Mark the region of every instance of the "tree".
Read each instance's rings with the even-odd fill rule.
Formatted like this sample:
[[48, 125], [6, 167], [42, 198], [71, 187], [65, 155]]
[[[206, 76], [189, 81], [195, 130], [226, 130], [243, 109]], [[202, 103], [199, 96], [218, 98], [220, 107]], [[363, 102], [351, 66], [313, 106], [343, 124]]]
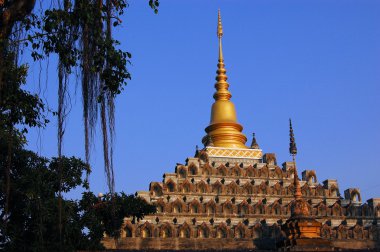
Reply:
[[[155, 208], [142, 199], [129, 195], [113, 193], [109, 193], [99, 200], [92, 192], [84, 192], [81, 200], [61, 199], [60, 192], [66, 193], [76, 188], [89, 189], [84, 174], [90, 168], [86, 163], [75, 157], [68, 158], [63, 156], [58, 158], [47, 159], [23, 148], [26, 141], [25, 134], [29, 127], [43, 127], [48, 121], [43, 116], [44, 104], [37, 96], [25, 91], [20, 87], [25, 83], [27, 68], [24, 64], [18, 68], [11, 64], [7, 66], [6, 77], [11, 85], [6, 85], [0, 92], [2, 98], [0, 102], [0, 248], [10, 251], [72, 251], [80, 249], [102, 249], [101, 241], [104, 233], [116, 238], [120, 235], [120, 230], [124, 217], [131, 216], [140, 220], [146, 214], [155, 212]], [[56, 225], [59, 213], [58, 204], [59, 200], [63, 209], [61, 217], [62, 227]]]
[[[0, 0], [0, 166], [0, 199], [1, 231], [0, 246], [12, 251], [37, 251], [66, 250], [100, 248], [100, 240], [105, 232], [113, 237], [118, 237], [123, 217], [130, 216], [140, 218], [156, 209], [141, 199], [114, 192], [112, 152], [114, 133], [114, 97], [122, 91], [130, 75], [127, 68], [131, 54], [117, 49], [119, 42], [112, 38], [112, 29], [121, 23], [120, 17], [129, 4], [124, 0], [57, 0], [56, 5], [45, 9], [42, 16], [33, 15], [36, 0]], [[53, 54], [58, 54], [58, 110], [52, 113], [58, 117], [58, 157], [49, 160], [24, 149], [25, 135], [29, 127], [44, 127], [48, 121], [42, 113], [46, 108], [39, 97], [23, 90], [20, 85], [25, 84], [28, 69], [26, 65], [18, 65], [18, 57], [26, 46], [31, 46], [33, 60], [41, 60]], [[79, 79], [82, 87], [83, 111], [85, 138], [86, 162], [73, 158], [63, 157], [62, 144], [64, 133], [63, 125], [67, 114], [65, 101], [69, 84], [69, 77], [75, 68], [79, 68], [82, 75]], [[61, 194], [77, 187], [88, 189], [87, 180], [82, 178], [82, 173], [90, 174], [89, 164], [91, 139], [97, 120], [99, 109], [103, 140], [105, 169], [110, 193], [102, 200], [97, 199], [91, 192], [86, 192], [81, 201], [65, 200]], [[158, 0], [149, 0], [150, 7], [157, 13]]]
[[[57, 111], [58, 125], [58, 157], [62, 156], [62, 143], [64, 135], [64, 124], [67, 114], [66, 103], [68, 86], [70, 85], [69, 78], [74, 68], [78, 68], [81, 75], [77, 81], [81, 84], [82, 91], [85, 144], [85, 162], [90, 163], [90, 149], [95, 128], [100, 113], [100, 122], [102, 131], [104, 164], [109, 191], [114, 193], [113, 160], [114, 124], [115, 120], [114, 115], [115, 108], [114, 101], [115, 96], [121, 92], [130, 78], [130, 74], [127, 68], [131, 54], [117, 48], [120, 42], [112, 38], [112, 30], [121, 24], [121, 17], [128, 6], [127, 0], [57, 0], [56, 4], [45, 9], [43, 16], [37, 16], [32, 12], [35, 7], [35, 0], [0, 0], [0, 90], [8, 81], [5, 77], [4, 66], [10, 63], [15, 64], [16, 61], [10, 62], [3, 59], [7, 57], [1, 57], [11, 52], [17, 57], [21, 46], [32, 46], [32, 57], [36, 60], [41, 60], [53, 54], [58, 55], [58, 107]], [[159, 0], [149, 0], [149, 6], [157, 13], [159, 4]]]
[[14, 146], [20, 145], [26, 141], [25, 137], [28, 127], [42, 127], [49, 121], [42, 115], [45, 108], [43, 103], [39, 97], [23, 90], [20, 85], [25, 84], [27, 69], [27, 65], [22, 65], [19, 67], [14, 64], [15, 58], [14, 54], [11, 52], [4, 53], [5, 61], [12, 63], [3, 66], [4, 73], [4, 77], [7, 81], [5, 85], [0, 90], [0, 137], [2, 140], [2, 144], [7, 143], [7, 147], [3, 152], [7, 154], [5, 160], [7, 161], [2, 165], [5, 182], [3, 188], [6, 196], [7, 194], [4, 212], [8, 212], [8, 206], [10, 186], [10, 176], [12, 164]]
[[[101, 241], [104, 233], [116, 238], [120, 235], [120, 230], [124, 217], [130, 216], [139, 219], [146, 214], [155, 212], [155, 208], [139, 198], [129, 195], [113, 193], [106, 194], [102, 199], [97, 198], [92, 192], [85, 192], [79, 201], [65, 199], [60, 196], [60, 192], [66, 193], [76, 188], [88, 189], [88, 185], [84, 177], [89, 168], [88, 164], [75, 157], [68, 158], [64, 157], [47, 159], [23, 148], [26, 141], [25, 134], [30, 127], [44, 127], [48, 122], [43, 114], [45, 106], [39, 97], [26, 91], [21, 88], [24, 83], [27, 70], [27, 65], [17, 67], [13, 64], [8, 64], [5, 78], [9, 81], [0, 91], [1, 98], [0, 107], [0, 248], [10, 251], [73, 251], [79, 249], [102, 249]], [[60, 212], [62, 226], [56, 225]], [[7, 56], [11, 59], [15, 56], [10, 52]], [[59, 211], [58, 207], [62, 207], [63, 211]]]
[[[62, 218], [64, 239], [60, 242], [59, 230], [56, 224], [58, 215], [57, 202], [59, 189], [66, 193], [80, 187], [84, 188], [88, 186], [83, 178], [84, 173], [89, 167], [82, 161], [74, 157], [69, 158], [65, 157], [48, 159], [41, 157], [34, 153], [23, 149], [21, 144], [13, 150], [14, 160], [12, 164], [12, 186], [10, 192], [9, 212], [0, 211], [0, 247], [6, 251], [67, 251], [104, 249], [101, 243], [104, 233], [115, 238], [119, 237], [124, 217], [132, 217], [140, 219], [146, 214], [155, 212], [155, 207], [140, 198], [122, 193], [107, 194], [102, 198], [97, 197], [91, 192], [84, 192], [81, 200], [72, 200], [64, 199], [61, 204], [64, 209]], [[0, 168], [7, 162], [6, 152], [7, 146], [6, 141], [1, 141], [0, 148]], [[5, 196], [4, 191], [0, 191], [0, 208], [5, 207]], [[64, 176], [60, 178], [58, 166], [62, 166]], [[4, 185], [4, 176], [0, 176], [0, 186]], [[4, 232], [6, 225], [6, 234]]]

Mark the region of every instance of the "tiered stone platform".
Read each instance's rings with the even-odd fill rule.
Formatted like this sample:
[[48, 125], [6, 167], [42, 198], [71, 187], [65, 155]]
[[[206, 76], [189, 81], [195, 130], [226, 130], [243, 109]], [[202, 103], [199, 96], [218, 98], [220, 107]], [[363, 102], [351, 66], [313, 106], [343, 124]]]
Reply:
[[[274, 154], [270, 153], [253, 158], [209, 155], [209, 148], [197, 152], [196, 157], [186, 159], [186, 164], [176, 164], [175, 173], [165, 173], [162, 182], [150, 182], [149, 191], [141, 191], [136, 194], [157, 206], [157, 213], [135, 223], [130, 219], [126, 219], [117, 247], [125, 249], [224, 249], [242, 248], [246, 249], [269, 248], [275, 249], [279, 241], [285, 238], [280, 226], [290, 217], [290, 203], [293, 199], [293, 162], [285, 162], [279, 168]], [[303, 197], [310, 205], [310, 212], [315, 219], [323, 224], [321, 228], [321, 237], [332, 241], [333, 246], [344, 248], [368, 248], [379, 246], [380, 231], [377, 220], [380, 215], [380, 199], [371, 199], [363, 204], [360, 200], [360, 189], [349, 189], [345, 191], [345, 198], [341, 198], [341, 194], [336, 180], [329, 179], [320, 184], [313, 169], [302, 172], [301, 188]], [[109, 247], [116, 247], [113, 241], [105, 239]], [[255, 151], [261, 153], [261, 149]]]

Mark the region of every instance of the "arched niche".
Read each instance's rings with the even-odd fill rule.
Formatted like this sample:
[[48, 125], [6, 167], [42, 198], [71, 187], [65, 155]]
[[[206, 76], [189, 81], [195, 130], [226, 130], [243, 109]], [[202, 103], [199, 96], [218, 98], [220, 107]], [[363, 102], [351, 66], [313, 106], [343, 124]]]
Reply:
[[203, 181], [199, 182], [196, 186], [198, 194], [199, 193], [206, 193], [208, 192], [207, 187], [208, 189], [208, 185]]
[[153, 225], [148, 222], [145, 222], [140, 228], [140, 236], [143, 238], [148, 238], [153, 237], [153, 227], [154, 229]]
[[224, 176], [228, 175], [227, 174], [227, 169], [224, 165], [220, 165], [217, 169], [217, 175]]
[[186, 167], [182, 166], [181, 166], [177, 169], [177, 173], [180, 178], [186, 178], [187, 176], [187, 171]]
[[192, 163], [191, 163], [188, 168], [189, 174], [192, 175], [196, 175], [198, 174], [198, 170], [197, 166]]
[[236, 177], [240, 177], [241, 175], [241, 168], [237, 165], [236, 165], [230, 169], [230, 175]]
[[193, 201], [189, 203], [189, 212], [193, 214], [197, 214], [202, 212], [201, 205], [198, 201], [194, 199]]
[[169, 238], [173, 236], [173, 232], [171, 227], [170, 224], [166, 223], [162, 224], [164, 225], [161, 225], [160, 229], [160, 233], [159, 233], [161, 238]]
[[246, 231], [243, 224], [241, 223], [239, 223], [234, 229], [234, 236], [236, 239], [240, 239], [245, 238], [246, 232]]
[[206, 213], [210, 215], [211, 214], [216, 214], [216, 203], [212, 200], [208, 202], [207, 203], [205, 207], [206, 211]]
[[354, 189], [351, 193], [351, 201], [356, 202], [361, 202], [361, 196], [359, 191], [355, 189], [355, 191]]
[[162, 188], [160, 184], [158, 183], [152, 183], [150, 186], [150, 191], [152, 196], [155, 197], [159, 197], [163, 195]]
[[170, 180], [166, 182], [166, 187], [168, 192], [175, 192], [176, 188], [176, 183], [170, 179]]
[[209, 238], [210, 235], [210, 231], [208, 227], [204, 222], [203, 224], [198, 227], [198, 238]]
[[212, 192], [217, 194], [221, 194], [223, 190], [222, 191], [223, 185], [218, 181], [216, 182], [212, 185]]
[[166, 205], [162, 198], [158, 200], [156, 200], [158, 201], [153, 204], [157, 207], [156, 208], [157, 213], [161, 213], [165, 212], [165, 207]]
[[233, 212], [233, 206], [231, 202], [228, 201], [224, 203], [223, 206], [223, 213], [227, 215], [232, 214]]
[[216, 238], [228, 238], [228, 229], [225, 223], [221, 223], [217, 226], [216, 231]]
[[179, 230], [179, 237], [182, 238], [190, 238], [191, 236], [191, 230], [189, 226], [186, 223], [182, 225]]

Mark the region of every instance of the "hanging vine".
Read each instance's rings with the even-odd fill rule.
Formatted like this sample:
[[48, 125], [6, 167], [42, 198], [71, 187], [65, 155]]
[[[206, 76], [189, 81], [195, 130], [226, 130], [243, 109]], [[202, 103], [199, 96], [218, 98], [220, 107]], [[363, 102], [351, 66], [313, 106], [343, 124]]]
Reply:
[[[7, 75], [5, 66], [11, 64], [17, 67], [17, 60], [6, 61], [7, 55], [16, 55], [20, 50], [19, 45], [32, 47], [31, 55], [35, 61], [46, 59], [52, 54], [58, 55], [57, 71], [58, 75], [58, 109], [56, 114], [58, 119], [57, 134], [58, 156], [60, 160], [63, 155], [63, 147], [66, 118], [68, 114], [68, 108], [70, 78], [77, 69], [82, 74], [76, 81], [80, 83], [82, 91], [85, 159], [89, 168], [91, 148], [99, 114], [102, 134], [104, 159], [104, 168], [108, 188], [110, 193], [114, 193], [113, 146], [115, 135], [115, 108], [114, 99], [123, 89], [130, 77], [127, 67], [130, 62], [131, 54], [118, 49], [119, 42], [112, 37], [112, 28], [121, 25], [121, 17], [128, 6], [127, 0], [54, 0], [51, 4], [40, 16], [32, 14], [36, 4], [36, 0], [0, 0], [0, 91], [2, 91]], [[61, 238], [62, 224], [61, 188], [59, 188], [59, 229]], [[157, 14], [159, 4], [159, 0], [149, 0], [149, 5]], [[24, 33], [25, 38], [10, 39], [21, 29]], [[90, 171], [88, 167], [87, 171], [86, 184]], [[62, 177], [62, 169], [59, 168], [59, 176]], [[9, 198], [8, 190], [5, 198]], [[7, 181], [7, 188], [11, 182]], [[8, 126], [11, 130], [14, 125]], [[12, 153], [8, 153], [9, 158]], [[5, 170], [9, 173], [10, 169]]]
[[[58, 55], [58, 87], [58, 155], [62, 155], [62, 147], [64, 135], [64, 127], [66, 115], [66, 98], [70, 77], [75, 67], [81, 74], [79, 83], [82, 91], [85, 158], [88, 165], [90, 162], [91, 147], [99, 115], [102, 134], [103, 146], [104, 167], [109, 192], [114, 192], [113, 147], [115, 132], [115, 120], [114, 116], [115, 110], [114, 100], [116, 95], [120, 93], [131, 77], [127, 67], [130, 62], [131, 54], [118, 49], [119, 42], [112, 37], [112, 28], [120, 25], [122, 16], [129, 3], [124, 0], [59, 0], [55, 7], [46, 10], [42, 18], [32, 15], [25, 20], [26, 28], [34, 31], [27, 36], [27, 42], [33, 47], [32, 57], [36, 60], [42, 59], [53, 53]], [[157, 13], [159, 4], [158, 0], [151, 0], [148, 5]]]
[[[36, 0], [0, 0], [0, 103], [12, 99], [17, 96], [9, 96], [7, 92], [13, 88], [7, 87], [4, 92], [3, 87], [11, 82], [17, 85], [25, 82], [28, 69], [24, 66], [18, 68], [17, 54], [22, 51], [22, 47], [31, 46], [32, 51], [31, 55], [35, 61], [46, 59], [52, 54], [58, 55], [57, 71], [58, 77], [58, 87], [57, 130], [58, 172], [59, 177], [58, 200], [58, 215], [59, 243], [62, 244], [64, 238], [62, 216], [62, 208], [63, 148], [66, 118], [69, 112], [68, 106], [69, 102], [70, 76], [77, 71], [81, 72], [80, 80], [75, 79], [81, 85], [83, 108], [84, 139], [85, 159], [89, 168], [91, 147], [99, 115], [103, 144], [104, 169], [107, 183], [111, 198], [115, 189], [113, 162], [113, 155], [115, 132], [115, 106], [114, 99], [123, 89], [130, 77], [127, 67], [130, 62], [131, 54], [118, 49], [119, 42], [112, 37], [112, 29], [120, 25], [122, 16], [128, 5], [126, 0], [54, 0], [47, 9], [39, 10], [40, 16], [32, 14], [36, 4]], [[26, 125], [42, 127], [48, 122], [43, 118], [41, 122], [27, 119], [35, 115], [36, 110], [43, 110], [42, 102], [36, 97], [39, 107], [31, 108], [28, 103], [18, 99], [13, 99], [22, 103], [26, 107], [16, 106], [19, 110], [27, 113], [18, 115], [14, 109], [1, 111], [5, 125], [0, 124], [9, 131], [7, 161], [8, 165], [5, 170], [6, 184], [6, 195], [5, 214], [7, 210], [10, 192], [11, 156], [13, 134], [18, 132], [14, 126], [24, 120]], [[158, 0], [149, 0], [149, 6], [157, 13], [159, 4]], [[15, 68], [23, 76], [13, 81], [17, 74], [11, 74]], [[85, 183], [88, 189], [88, 176], [91, 171], [88, 167]], [[44, 5], [41, 0], [40, 9]], [[22, 39], [20, 34], [25, 35]]]

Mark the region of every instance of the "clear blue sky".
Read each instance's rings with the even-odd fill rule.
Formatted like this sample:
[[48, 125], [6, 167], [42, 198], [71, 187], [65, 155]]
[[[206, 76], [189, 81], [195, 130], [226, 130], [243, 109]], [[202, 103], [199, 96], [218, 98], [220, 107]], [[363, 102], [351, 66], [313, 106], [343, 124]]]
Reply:
[[[199, 0], [195, 1], [161, 0], [158, 16], [154, 15], [146, 1], [133, 0], [125, 14], [122, 28], [117, 31], [117, 36], [122, 44], [122, 48], [132, 53], [132, 80], [117, 99], [115, 159], [116, 189], [131, 193], [140, 190], [148, 190], [150, 181], [161, 181], [164, 172], [174, 172], [175, 163], [184, 163], [186, 158], [194, 155], [195, 145], [200, 145], [204, 130], [209, 121], [217, 59], [217, 39], [216, 35], [217, 9], [221, 9], [224, 30], [223, 45], [227, 73], [238, 117], [250, 142], [252, 132], [256, 132], [258, 142], [263, 151], [277, 154], [278, 164], [290, 160], [288, 152], [288, 118], [292, 117], [299, 153], [297, 157], [299, 170], [314, 169], [320, 182], [328, 178], [337, 179], [342, 193], [347, 187], [359, 187], [365, 200], [380, 195], [380, 1], [357, 0], [275, 1]], [[28, 88], [40, 92], [54, 111], [57, 107], [56, 96], [56, 66], [53, 58], [47, 71], [45, 63], [32, 65]], [[77, 98], [72, 98], [72, 109], [66, 128], [64, 154], [84, 157], [80, 88], [76, 88]], [[48, 129], [41, 131], [31, 130], [29, 148], [47, 156], [56, 156], [56, 123], [54, 118]], [[104, 176], [100, 133], [98, 133], [92, 156], [93, 172], [90, 179], [93, 192], [105, 192], [107, 188]], [[41, 76], [41, 86], [37, 84]]]

